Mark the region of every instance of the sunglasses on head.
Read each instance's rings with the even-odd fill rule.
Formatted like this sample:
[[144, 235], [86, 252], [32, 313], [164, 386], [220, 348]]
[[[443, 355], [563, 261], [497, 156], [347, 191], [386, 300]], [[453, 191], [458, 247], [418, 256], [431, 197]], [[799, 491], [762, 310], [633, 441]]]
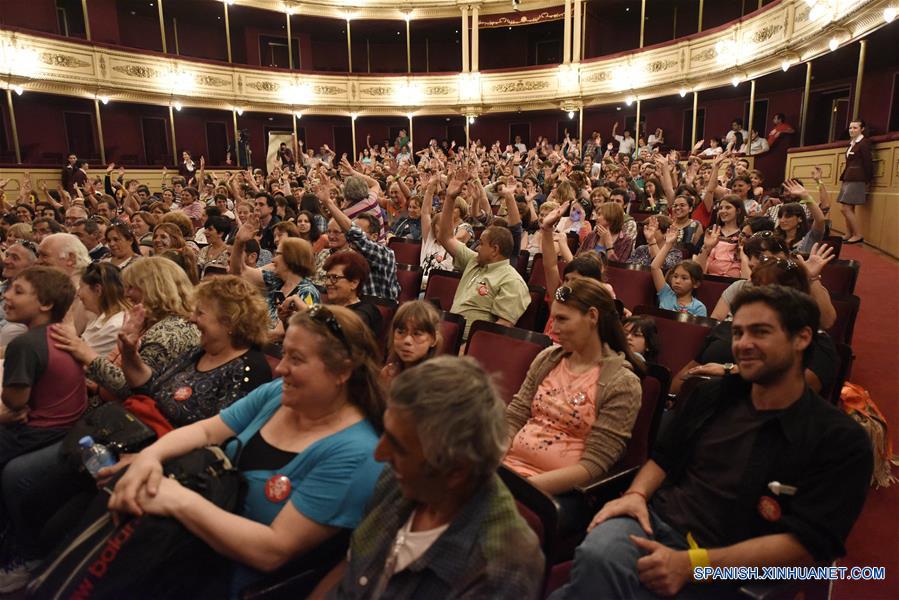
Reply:
[[766, 264], [773, 263], [778, 267], [788, 271], [795, 270], [800, 268], [799, 264], [795, 261], [791, 259], [782, 258], [763, 255], [764, 256], [759, 257], [760, 262]]
[[341, 342], [347, 352], [351, 353], [351, 349], [348, 341], [339, 322], [330, 310], [322, 305], [314, 305], [308, 309], [307, 314], [311, 319], [325, 325], [331, 334]]

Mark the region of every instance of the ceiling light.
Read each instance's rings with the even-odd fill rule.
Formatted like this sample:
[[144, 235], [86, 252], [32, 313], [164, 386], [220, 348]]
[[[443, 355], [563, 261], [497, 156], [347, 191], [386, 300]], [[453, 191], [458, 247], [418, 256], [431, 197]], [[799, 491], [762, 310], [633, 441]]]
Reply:
[[790, 61], [788, 60], [784, 60], [781, 65], [781, 67], [784, 72], [788, 71], [791, 65]]
[[20, 96], [24, 93], [24, 89], [22, 86], [18, 85], [13, 85], [12, 89], [16, 94]]
[[628, 106], [631, 106], [634, 100], [635, 99], [631, 96], [627, 96], [625, 100], [625, 104]]
[[570, 120], [573, 119], [575, 114], [574, 111], [568, 111], [567, 115]]
[[890, 23], [896, 18], [897, 14], [897, 9], [893, 7], [888, 7], [883, 10], [883, 17], [886, 23]]
[[839, 42], [836, 37], [832, 37], [829, 42], [828, 45], [831, 51], [835, 51], [837, 50], [839, 46]]
[[303, 113], [298, 111], [294, 113], [296, 119], [301, 119], [303, 115]]
[[358, 117], [358, 113], [353, 112], [351, 115], [350, 114], [352, 120], [355, 121]]
[[242, 108], [236, 108], [236, 112], [238, 116], [242, 116], [243, 112], [244, 112]]
[[687, 95], [688, 91], [687, 89], [682, 87], [681, 89], [680, 87], [679, 93], [680, 97], [684, 97]]
[[738, 76], [734, 76], [731, 80], [733, 87], [738, 87], [741, 81], [740, 77]]
[[176, 101], [173, 105], [173, 108], [177, 111], [181, 111], [182, 107], [182, 105], [181, 103]]
[[468, 119], [468, 123], [470, 124], [474, 124], [475, 120], [475, 117], [473, 116], [469, 116]]
[[104, 95], [105, 96], [99, 96], [98, 98], [101, 103], [105, 105], [108, 104], [109, 100], [109, 97]]

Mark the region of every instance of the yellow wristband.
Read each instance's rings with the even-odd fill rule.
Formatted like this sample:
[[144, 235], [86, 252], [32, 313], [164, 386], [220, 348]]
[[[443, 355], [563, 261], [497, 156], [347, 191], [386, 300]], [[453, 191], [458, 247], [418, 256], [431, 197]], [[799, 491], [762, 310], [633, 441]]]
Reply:
[[710, 560], [708, 550], [703, 548], [690, 548], [688, 553], [691, 563], [692, 569], [710, 567]]

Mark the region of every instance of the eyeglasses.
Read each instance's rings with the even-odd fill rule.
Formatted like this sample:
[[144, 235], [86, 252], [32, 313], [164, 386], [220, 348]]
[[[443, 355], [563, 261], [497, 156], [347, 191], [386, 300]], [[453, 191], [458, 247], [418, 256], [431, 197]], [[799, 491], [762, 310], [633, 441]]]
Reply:
[[351, 354], [351, 349], [348, 341], [344, 333], [340, 324], [331, 311], [322, 305], [314, 305], [308, 309], [307, 314], [309, 318], [325, 325], [333, 336], [337, 338], [343, 345], [347, 352]]
[[573, 291], [570, 287], [566, 286], [560, 286], [556, 291], [554, 295], [554, 299], [559, 302], [565, 303], [573, 296]]
[[325, 274], [323, 278], [327, 283], [333, 284], [342, 279], [348, 279], [345, 275], [331, 274]]

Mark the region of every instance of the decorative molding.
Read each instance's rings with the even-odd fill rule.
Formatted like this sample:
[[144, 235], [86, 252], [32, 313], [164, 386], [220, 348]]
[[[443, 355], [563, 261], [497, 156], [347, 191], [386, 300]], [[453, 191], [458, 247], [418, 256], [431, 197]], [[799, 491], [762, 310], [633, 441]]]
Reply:
[[664, 60], [659, 60], [651, 62], [647, 65], [646, 70], [651, 73], [657, 73], [662, 71], [666, 71], [679, 65], [680, 61], [676, 59], [668, 59]]
[[536, 13], [532, 12], [528, 13], [521, 13], [513, 15], [505, 15], [490, 19], [485, 19], [479, 16], [478, 23], [479, 28], [485, 29], [514, 26], [529, 25], [545, 22], [560, 20], [564, 18], [564, 10], [558, 10], [554, 11], [544, 11]]
[[314, 93], [318, 95], [331, 96], [340, 95], [346, 93], [346, 88], [342, 88], [337, 86], [315, 85], [313, 88]]
[[776, 34], [782, 30], [783, 26], [776, 24], [771, 24], [755, 32], [752, 39], [755, 43], [762, 43], [772, 38]]
[[118, 65], [111, 68], [114, 71], [132, 77], [144, 79], [159, 78], [162, 74], [161, 72], [154, 68], [142, 65]]
[[245, 87], [268, 93], [274, 93], [280, 91], [280, 86], [277, 82], [263, 81], [251, 81], [253, 82], [246, 83]]
[[705, 49], [691, 54], [691, 61], [696, 62], [704, 62], [712, 60], [716, 57], [716, 51], [714, 47], [709, 47]]
[[[226, 87], [231, 85], [231, 82], [227, 80], [209, 75], [200, 75], [196, 77], [197, 83], [202, 86], [207, 87]], [[279, 84], [275, 84], [276, 86]]]
[[83, 61], [71, 56], [49, 52], [42, 52], [40, 56], [41, 62], [52, 67], [73, 68], [82, 68], [91, 66], [91, 62]]
[[394, 93], [394, 89], [392, 87], [384, 86], [377, 86], [373, 87], [366, 87], [360, 89], [360, 95], [380, 97], [390, 95]]
[[425, 88], [424, 93], [430, 96], [442, 96], [449, 95], [453, 90], [448, 86], [431, 86]]
[[492, 89], [494, 92], [501, 93], [517, 93], [534, 91], [548, 88], [550, 85], [549, 81], [544, 79], [542, 80], [533, 80], [525, 81], [519, 80], [514, 82], [495, 85]]

